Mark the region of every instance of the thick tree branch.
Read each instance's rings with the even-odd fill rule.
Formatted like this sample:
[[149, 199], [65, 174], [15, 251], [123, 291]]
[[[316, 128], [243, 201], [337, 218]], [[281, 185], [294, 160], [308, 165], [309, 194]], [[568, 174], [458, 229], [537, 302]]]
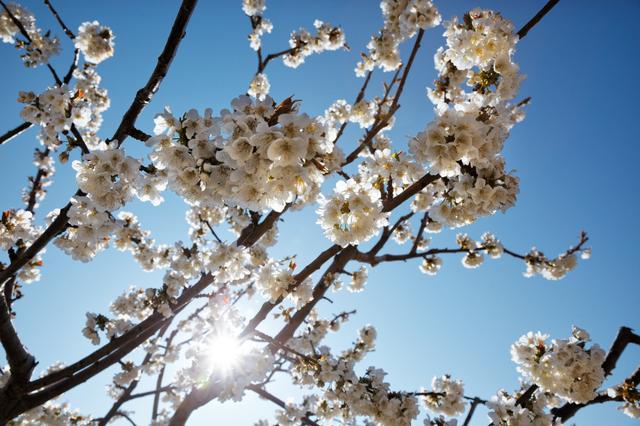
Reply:
[[[13, 325], [11, 319], [10, 309], [5, 298], [4, 292], [0, 292], [0, 341], [4, 349], [11, 372], [10, 383], [0, 390], [2, 391], [11, 392], [23, 387], [29, 379], [32, 371], [36, 364], [35, 359], [27, 350], [21, 342]], [[5, 398], [0, 393], [0, 402]]]
[[[6, 268], [0, 271], [0, 287], [14, 274], [33, 259], [50, 241], [66, 229], [68, 225], [67, 222], [68, 218], [67, 213], [71, 206], [71, 203], [69, 203], [59, 211], [60, 212], [56, 218], [37, 239], [33, 241], [29, 247], [12, 261]], [[76, 195], [82, 194], [78, 191]]]
[[[174, 317], [164, 318], [159, 312], [155, 312], [146, 319], [121, 336], [114, 338], [110, 342], [86, 357], [69, 366], [29, 383], [26, 391], [37, 391], [27, 396], [11, 401], [13, 405], [0, 408], [0, 421], [12, 418], [51, 399], [84, 382], [117, 362], [132, 351], [155, 333]], [[184, 290], [172, 308], [176, 314], [186, 307], [190, 301], [198, 295], [213, 282], [212, 274], [204, 274], [196, 284]], [[254, 244], [273, 224], [281, 213], [275, 213], [267, 216], [263, 222], [241, 234], [245, 236], [241, 242], [239, 238], [236, 244], [247, 246]]]
[[143, 142], [147, 140], [152, 136], [134, 127], [132, 127], [129, 131], [129, 135], [135, 139], [139, 140]]
[[605, 373], [605, 376], [609, 376], [615, 368], [618, 360], [626, 348], [628, 344], [632, 343], [640, 346], [640, 336], [632, 331], [632, 329], [628, 327], [621, 327], [613, 343], [608, 352], [602, 367]]
[[357, 249], [353, 246], [348, 246], [335, 256], [334, 260], [319, 280], [312, 292], [312, 299], [301, 308], [291, 317], [289, 321], [273, 339], [280, 344], [286, 344], [293, 336], [295, 332], [318, 302], [323, 298], [326, 292], [331, 286], [333, 282], [332, 276], [344, 269], [347, 264], [357, 254]]
[[[297, 285], [303, 281], [316, 271], [326, 262], [342, 250], [342, 248], [338, 245], [333, 245], [321, 253], [310, 263], [302, 270], [294, 276], [294, 286]], [[263, 304], [260, 309], [248, 323], [240, 335], [241, 338], [250, 335], [262, 321], [264, 321], [269, 313], [284, 300], [284, 297], [280, 297], [274, 304], [268, 301]]]
[[441, 179], [439, 175], [426, 174], [421, 178], [417, 181], [412, 184], [396, 196], [389, 200], [384, 203], [383, 212], [390, 212], [404, 202], [424, 189], [425, 187], [439, 179]]
[[582, 404], [578, 404], [570, 403], [566, 404], [559, 408], [551, 410], [553, 415], [564, 423], [564, 422], [572, 417], [581, 409], [588, 406], [601, 403], [615, 401], [622, 401], [622, 397], [611, 397], [605, 393], [606, 394], [600, 394], [590, 401], [586, 403]]

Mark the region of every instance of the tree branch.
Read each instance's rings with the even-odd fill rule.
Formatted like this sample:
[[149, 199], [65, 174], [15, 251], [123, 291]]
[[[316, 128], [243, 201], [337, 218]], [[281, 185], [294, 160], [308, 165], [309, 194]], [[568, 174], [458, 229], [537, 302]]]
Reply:
[[[126, 402], [131, 399], [132, 399], [131, 395], [139, 383], [139, 379], [136, 379], [129, 384], [122, 394], [113, 404], [111, 408], [103, 418], [97, 420], [98, 426], [105, 426], [112, 418], [116, 416], [121, 406]], [[142, 361], [141, 365], [146, 365], [151, 359], [152, 355], [151, 353], [147, 353]], [[168, 322], [159, 332], [158, 337], [162, 337], [166, 332], [170, 325]]]
[[[272, 394], [267, 391], [262, 387], [254, 385], [250, 385], [246, 388], [248, 389], [259, 395], [259, 396], [272, 402], [284, 409], [286, 409], [286, 403]], [[309, 413], [308, 415], [299, 420], [303, 423], [302, 424], [314, 426], [319, 426], [319, 424], [309, 418]]]
[[[285, 344], [290, 340], [297, 329], [315, 306], [324, 296], [326, 292], [331, 286], [333, 282], [331, 278], [333, 274], [338, 273], [345, 268], [346, 264], [356, 255], [357, 251], [356, 247], [352, 246], [348, 246], [335, 256], [334, 260], [319, 280], [312, 292], [312, 299], [295, 313], [281, 330], [273, 339], [280, 344]], [[273, 350], [276, 345], [271, 345]]]
[[[378, 116], [370, 131], [368, 131], [363, 140], [354, 151], [351, 152], [344, 161], [343, 166], [349, 164], [354, 161], [367, 144], [383, 129], [387, 126], [392, 116], [396, 113], [400, 106], [399, 101], [413, 63], [421, 44], [422, 39], [424, 35], [424, 29], [420, 29], [418, 33], [408, 60], [405, 67], [393, 100], [388, 112], [384, 117]], [[388, 88], [390, 88], [396, 79], [397, 72]]]
[[10, 408], [11, 400], [15, 401], [15, 397], [21, 393], [29, 379], [36, 364], [35, 357], [29, 353], [20, 340], [14, 327], [11, 320], [10, 308], [3, 292], [0, 292], [0, 341], [4, 349], [11, 373], [9, 380], [4, 387], [0, 388], [0, 413], [6, 408]]
[[33, 124], [29, 122], [25, 122], [14, 128], [9, 130], [0, 136], [0, 145], [5, 143], [24, 132], [25, 131], [30, 128]]
[[[157, 64], [145, 87], [138, 91], [129, 109], [125, 114], [112, 140], [116, 139], [121, 143], [129, 132], [133, 129], [137, 117], [156, 91], [166, 74], [183, 36], [187, 24], [198, 0], [183, 0], [164, 49], [158, 60]], [[54, 238], [67, 228], [67, 214], [72, 203], [68, 203], [53, 222], [49, 226], [20, 256], [5, 269], [0, 272], [0, 286], [12, 275], [25, 265]], [[75, 137], [81, 145], [83, 152], [89, 152], [83, 140], [76, 128], [72, 125], [71, 130]], [[0, 0], [2, 5], [14, 19], [17, 26], [24, 28], [20, 22], [10, 12], [4, 3]], [[75, 195], [84, 195], [81, 191], [77, 191]], [[56, 82], [61, 83], [58, 77]], [[28, 36], [25, 29], [24, 33]]]
[[[321, 267], [324, 263], [330, 259], [342, 250], [342, 247], [338, 245], [333, 245], [321, 253], [301, 271], [294, 276], [294, 286], [302, 282]], [[275, 303], [265, 302], [240, 334], [240, 339], [251, 334], [261, 322], [265, 320], [268, 314], [285, 299], [281, 296]]]
[[118, 144], [122, 144], [134, 127], [137, 118], [143, 109], [150, 101], [159, 88], [168, 71], [171, 64], [177, 52], [179, 46], [186, 33], [186, 28], [198, 0], [183, 0], [168, 37], [165, 46], [149, 79], [143, 88], [138, 91], [131, 105], [124, 115], [118, 127], [111, 140], [117, 140]]
[[[371, 78], [373, 71], [369, 71], [366, 76], [359, 92], [354, 102], [354, 105], [363, 99], [367, 88]], [[348, 120], [343, 123], [339, 129], [333, 142], [334, 146], [336, 144], [343, 134], [347, 126], [349, 121]]]
[[51, 3], [50, 0], [44, 0], [45, 5], [47, 5], [47, 6], [63, 30], [66, 35], [72, 40], [76, 39], [75, 38], [75, 35], [66, 25], [63, 21], [58, 13]]
[[474, 414], [478, 404], [484, 403], [478, 398], [472, 398], [470, 408], [466, 417], [462, 425], [463, 426], [468, 426]]
[[549, 0], [541, 10], [529, 21], [516, 33], [520, 39], [524, 38], [533, 27], [557, 4], [560, 0]]
[[[31, 44], [32, 40], [30, 36], [22, 23], [11, 11], [4, 2], [3, 0], [0, 0], [0, 4], [4, 9], [10, 19], [18, 28], [23, 37]], [[49, 70], [54, 78], [55, 81], [58, 86], [62, 86], [62, 81], [53, 67], [47, 62], [46, 65]], [[40, 49], [36, 49], [41, 53]]]
[[[610, 375], [615, 368], [618, 360], [626, 348], [628, 344], [632, 343], [640, 346], [640, 336], [632, 331], [629, 327], [621, 327], [608, 352], [602, 366], [606, 377]], [[551, 411], [554, 416], [564, 422], [575, 415], [580, 409], [592, 404], [618, 400], [617, 398], [611, 398], [606, 393], [598, 396], [593, 400], [585, 404], [567, 403], [562, 406]], [[640, 382], [640, 369], [638, 369], [628, 379], [636, 385]]]

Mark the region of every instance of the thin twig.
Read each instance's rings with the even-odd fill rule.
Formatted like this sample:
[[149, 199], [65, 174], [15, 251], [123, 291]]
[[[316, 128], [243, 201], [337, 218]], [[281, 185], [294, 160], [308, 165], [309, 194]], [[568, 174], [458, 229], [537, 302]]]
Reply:
[[558, 0], [549, 0], [541, 10], [529, 21], [520, 29], [517, 33], [520, 39], [524, 38], [533, 27], [560, 1]]
[[0, 136], [0, 145], [5, 143], [17, 136], [31, 127], [33, 124], [29, 122], [25, 122], [14, 128], [9, 130]]
[[483, 402], [478, 398], [473, 398], [467, 415], [464, 421], [462, 426], [468, 426], [471, 420], [476, 409], [477, 405], [481, 404]]
[[[366, 76], [362, 85], [358, 93], [354, 102], [354, 105], [361, 101], [364, 97], [367, 88], [371, 78], [373, 71], [369, 71]], [[343, 134], [349, 122], [348, 120], [342, 124], [337, 133], [333, 141], [334, 146], [336, 144]]]
[[[11, 20], [18, 28], [20, 32], [30, 44], [33, 42], [28, 32], [22, 23], [11, 11], [4, 2], [3, 0], [0, 0], [0, 4], [5, 10], [5, 11]], [[55, 80], [57, 85], [60, 86], [62, 85], [62, 81], [53, 67], [48, 63], [46, 63], [47, 68], [48, 68]], [[41, 53], [40, 48], [36, 50]]]
[[62, 28], [64, 32], [71, 40], [75, 40], [75, 35], [67, 26], [63, 21], [58, 13], [51, 3], [50, 0], [44, 0], [44, 2], [47, 6], [56, 19], [59, 24]]

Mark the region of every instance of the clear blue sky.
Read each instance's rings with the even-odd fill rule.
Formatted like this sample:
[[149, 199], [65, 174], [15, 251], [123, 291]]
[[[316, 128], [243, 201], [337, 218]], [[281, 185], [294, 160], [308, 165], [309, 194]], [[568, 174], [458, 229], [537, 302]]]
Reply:
[[[415, 263], [382, 265], [372, 270], [365, 293], [333, 295], [334, 303], [320, 306], [326, 315], [346, 309], [358, 309], [350, 324], [329, 339], [340, 349], [351, 344], [360, 326], [373, 322], [379, 333], [377, 349], [360, 366], [383, 366], [394, 389], [411, 390], [430, 385], [432, 376], [449, 373], [465, 381], [467, 394], [488, 398], [500, 388], [515, 389], [518, 376], [509, 354], [509, 345], [528, 330], [541, 330], [559, 338], [567, 337], [573, 323], [589, 330], [594, 340], [607, 348], [621, 325], [640, 328], [637, 250], [640, 233], [637, 223], [638, 199], [637, 162], [640, 152], [637, 134], [639, 88], [635, 68], [640, 66], [638, 24], [640, 2], [619, 0], [610, 2], [563, 0], [518, 46], [516, 60], [527, 77], [520, 96], [533, 96], [525, 121], [515, 127], [505, 149], [508, 167], [517, 170], [522, 188], [516, 207], [465, 229], [473, 238], [490, 229], [511, 249], [524, 253], [533, 245], [553, 256], [575, 243], [581, 229], [589, 232], [594, 256], [559, 283], [521, 276], [525, 265], [509, 258], [488, 262], [473, 272], [462, 267], [458, 257], [446, 258], [442, 272], [434, 278], [420, 274]], [[161, 273], [142, 273], [128, 255], [116, 251], [102, 252], [89, 264], [76, 263], [52, 246], [46, 254], [42, 280], [25, 288], [25, 298], [15, 305], [19, 333], [44, 367], [57, 360], [69, 363], [94, 349], [81, 335], [85, 311], [106, 312], [110, 302], [129, 285], [158, 286]], [[153, 115], [169, 104], [177, 114], [192, 108], [224, 109], [232, 98], [244, 92], [256, 66], [255, 53], [247, 46], [248, 22], [237, 1], [202, 1], [197, 7], [181, 49], [159, 93], [138, 120], [138, 127], [151, 133]], [[274, 23], [274, 33], [263, 38], [266, 52], [286, 49], [289, 32], [301, 26], [311, 27], [315, 18], [343, 26], [352, 50], [313, 55], [297, 70], [286, 68], [278, 60], [267, 69], [275, 99], [295, 94], [305, 112], [318, 115], [337, 98], [354, 99], [360, 81], [352, 73], [359, 53], [382, 22], [377, 1], [271, 1], [265, 14]], [[137, 89], [144, 84], [161, 50], [178, 7], [179, 1], [57, 1], [55, 5], [73, 30], [82, 22], [96, 19], [112, 28], [116, 36], [116, 55], [98, 68], [111, 97], [101, 136], [110, 136]], [[392, 137], [400, 147], [432, 118], [432, 107], [425, 95], [425, 87], [435, 78], [432, 55], [444, 42], [440, 28], [427, 32], [405, 91]], [[20, 123], [20, 105], [15, 102], [18, 90], [42, 91], [52, 80], [45, 69], [25, 70], [12, 46], [1, 44], [0, 127], [2, 131]], [[31, 130], [0, 148], [1, 208], [20, 208], [20, 192], [33, 168], [31, 161], [37, 131]], [[275, 255], [299, 254], [299, 265], [328, 245], [310, 208], [286, 220]], [[130, 207], [162, 243], [188, 239], [183, 204], [171, 195], [160, 210], [134, 203]], [[249, 425], [259, 418], [271, 418], [274, 407], [249, 395], [242, 404], [211, 404], [195, 413], [190, 424]], [[445, 20], [477, 6], [499, 10], [520, 27], [543, 5], [543, 1], [441, 1], [437, 3]], [[103, 392], [111, 372], [97, 377], [63, 397], [83, 412], [102, 416], [111, 404]], [[76, 188], [70, 167], [59, 167], [40, 214], [65, 204]], [[608, 405], [584, 409], [574, 420], [584, 426], [638, 424]], [[40, 28], [51, 29], [63, 39], [64, 52], [53, 64], [65, 70], [72, 48], [40, 1], [23, 2], [36, 14]], [[640, 350], [632, 347], [622, 358], [613, 379], [619, 380], [639, 365]], [[455, 232], [444, 232], [433, 241], [450, 247], [455, 241]], [[140, 143], [129, 139], [125, 145], [128, 153], [143, 155]], [[271, 388], [283, 399], [296, 395], [285, 385]], [[475, 415], [474, 426], [487, 424], [484, 408]], [[368, 94], [381, 93], [379, 72]], [[352, 145], [359, 134], [352, 129], [343, 140]], [[135, 417], [141, 425], [149, 423], [145, 412]]]

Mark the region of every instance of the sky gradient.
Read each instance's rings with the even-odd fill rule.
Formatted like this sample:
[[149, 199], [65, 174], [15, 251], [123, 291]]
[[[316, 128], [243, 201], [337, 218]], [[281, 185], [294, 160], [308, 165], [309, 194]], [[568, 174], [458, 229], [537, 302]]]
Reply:
[[[517, 206], [460, 230], [477, 239], [490, 230], [510, 249], [523, 253], [535, 246], [552, 257], [577, 242], [580, 230], [588, 231], [594, 256], [559, 282], [523, 277], [524, 264], [511, 258], [488, 260], [477, 270], [463, 269], [459, 256], [446, 257], [441, 272], [433, 278], [420, 273], [417, 262], [386, 264], [372, 269], [365, 292], [354, 295], [346, 292], [330, 295], [334, 303], [320, 305], [324, 315], [358, 309], [351, 321], [327, 340], [338, 350], [350, 345], [360, 327], [371, 322], [378, 330], [377, 349], [359, 365], [363, 371], [369, 364], [384, 368], [394, 389], [411, 391], [430, 386], [432, 376], [449, 373], [465, 382], [465, 394], [488, 398], [502, 387], [510, 391], [518, 386], [518, 375], [509, 355], [509, 346], [526, 331], [543, 331], [555, 338], [566, 338], [573, 323], [591, 332], [592, 339], [607, 349], [621, 325], [640, 328], [637, 249], [640, 233], [637, 221], [640, 194], [635, 173], [640, 150], [637, 134], [639, 88], [634, 67], [640, 66], [638, 22], [640, 2], [619, 0], [610, 2], [564, 0], [518, 44], [515, 59], [526, 76], [518, 97], [532, 96], [525, 121], [515, 126], [504, 152], [509, 169], [515, 169], [522, 182]], [[144, 273], [128, 254], [109, 249], [87, 264], [75, 262], [51, 245], [45, 255], [42, 281], [25, 286], [25, 298], [16, 303], [16, 326], [25, 343], [44, 367], [58, 360], [69, 363], [95, 349], [81, 334], [86, 311], [106, 312], [111, 301], [130, 285], [159, 286], [162, 272]], [[256, 68], [256, 59], [245, 38], [251, 29], [238, 1], [202, 1], [197, 7], [180, 50], [159, 92], [139, 117], [136, 126], [151, 134], [154, 114], [169, 104], [177, 115], [191, 108], [220, 110], [245, 90]], [[274, 32], [263, 39], [265, 53], [286, 49], [289, 33], [301, 26], [311, 28], [315, 18], [342, 26], [352, 51], [328, 52], [310, 57], [295, 71], [275, 61], [266, 69], [276, 101], [291, 95], [302, 100], [301, 111], [317, 116], [336, 99], [353, 100], [361, 83], [353, 71], [360, 51], [383, 23], [377, 1], [271, 1], [264, 15], [274, 23]], [[73, 31], [84, 21], [96, 20], [113, 28], [117, 54], [97, 67], [111, 98], [111, 108], [105, 113], [101, 137], [109, 137], [135, 94], [147, 79], [162, 48], [180, 2], [176, 1], [109, 2], [57, 0], [54, 4]], [[444, 42], [440, 26], [427, 32], [406, 86], [396, 124], [389, 134], [400, 149], [433, 118], [425, 87], [434, 81], [433, 54]], [[18, 90], [42, 91], [53, 82], [45, 68], [25, 69], [11, 45], [0, 45], [1, 80], [0, 131], [19, 125]], [[32, 129], [0, 148], [1, 209], [20, 208], [20, 192], [34, 168], [31, 163], [37, 130]], [[285, 219], [273, 256], [297, 255], [300, 266], [327, 247], [312, 206]], [[166, 192], [167, 202], [159, 209], [135, 201], [128, 207], [161, 244], [188, 239], [184, 203]], [[250, 425], [260, 418], [272, 419], [274, 406], [249, 394], [242, 404], [210, 404], [194, 413], [189, 425]], [[519, 27], [537, 12], [543, 1], [436, 1], [445, 20], [476, 7], [499, 10]], [[102, 416], [112, 404], [104, 392], [113, 368], [62, 397], [84, 413]], [[37, 217], [65, 204], [76, 188], [73, 170], [58, 164], [53, 183]], [[581, 426], [638, 424], [608, 405], [583, 409], [572, 421]], [[21, 3], [34, 12], [40, 28], [50, 29], [62, 39], [63, 51], [52, 64], [65, 70], [73, 48], [41, 2], [33, 0]], [[627, 349], [609, 383], [617, 383], [639, 365], [640, 347]], [[367, 96], [379, 95], [390, 75], [375, 71]], [[456, 231], [446, 231], [433, 238], [433, 247], [454, 246]], [[283, 399], [299, 396], [289, 386], [277, 384], [269, 389]], [[124, 144], [128, 154], [141, 157], [146, 149], [132, 138]], [[352, 124], [342, 140], [347, 150], [354, 145], [360, 133]], [[471, 425], [487, 425], [486, 410], [479, 408]], [[134, 419], [148, 425], [148, 404]], [[406, 59], [410, 45], [401, 50]]]

